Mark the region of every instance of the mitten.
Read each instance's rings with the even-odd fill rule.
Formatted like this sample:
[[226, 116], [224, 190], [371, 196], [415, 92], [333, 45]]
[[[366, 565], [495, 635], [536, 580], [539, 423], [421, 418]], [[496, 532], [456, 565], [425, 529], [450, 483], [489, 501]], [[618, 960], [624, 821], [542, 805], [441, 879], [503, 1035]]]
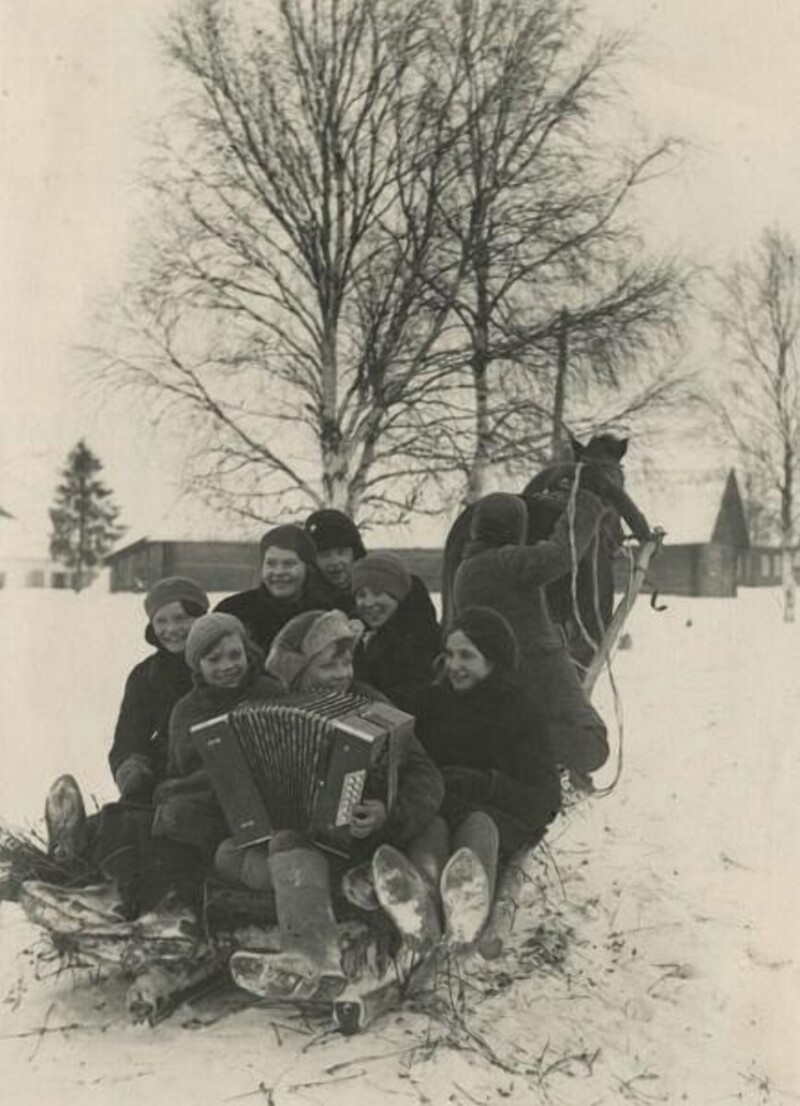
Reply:
[[154, 773], [149, 763], [142, 757], [138, 755], [133, 755], [122, 762], [115, 773], [115, 781], [123, 798], [128, 799], [149, 799], [152, 795], [155, 779]]

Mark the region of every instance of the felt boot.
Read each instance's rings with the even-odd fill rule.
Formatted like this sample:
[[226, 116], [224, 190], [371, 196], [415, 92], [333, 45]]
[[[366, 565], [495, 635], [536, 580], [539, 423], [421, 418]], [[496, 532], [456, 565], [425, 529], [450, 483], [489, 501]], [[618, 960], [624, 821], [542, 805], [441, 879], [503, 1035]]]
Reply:
[[440, 939], [441, 931], [436, 903], [428, 882], [408, 858], [392, 846], [384, 844], [377, 849], [373, 857], [372, 867], [375, 890], [380, 905], [392, 920], [403, 938], [413, 947], [420, 948], [433, 945]]
[[269, 868], [273, 886], [282, 949], [287, 953], [297, 954], [315, 966], [320, 975], [342, 975], [337, 926], [332, 907], [327, 859], [318, 849], [297, 839], [297, 835], [283, 833], [275, 835], [270, 844]]
[[62, 775], [55, 780], [48, 792], [45, 803], [45, 817], [48, 840], [48, 852], [60, 860], [72, 860], [80, 854], [83, 844], [83, 831], [86, 820], [85, 808], [79, 786], [72, 775]]
[[499, 833], [492, 819], [482, 811], [469, 814], [453, 835], [453, 843], [456, 849], [443, 869], [440, 886], [447, 942], [457, 948], [472, 944], [479, 936], [489, 918], [495, 889], [499, 843]]

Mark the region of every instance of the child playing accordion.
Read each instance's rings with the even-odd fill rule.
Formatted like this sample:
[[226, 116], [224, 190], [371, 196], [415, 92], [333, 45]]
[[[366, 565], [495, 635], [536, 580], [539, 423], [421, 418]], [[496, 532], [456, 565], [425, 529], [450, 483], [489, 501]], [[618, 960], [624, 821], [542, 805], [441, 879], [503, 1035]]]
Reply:
[[[350, 813], [348, 859], [342, 862], [316, 842], [308, 830], [279, 828], [270, 834], [269, 842], [238, 849], [231, 839], [222, 842], [215, 857], [219, 873], [252, 889], [273, 891], [283, 952], [270, 955], [235, 953], [231, 965], [237, 982], [260, 993], [307, 1000], [318, 993], [323, 981], [326, 992], [344, 986], [331, 893], [331, 877], [340, 878], [344, 869], [368, 861], [381, 846], [397, 846], [413, 857], [413, 843], [435, 816], [445, 793], [441, 776], [409, 727], [393, 734], [391, 755], [380, 756], [367, 772], [362, 796]], [[276, 636], [264, 667], [274, 699], [297, 702], [299, 697], [332, 692], [378, 702], [386, 702], [373, 688], [353, 680], [353, 652], [362, 627], [339, 611], [308, 611], [293, 618]], [[396, 787], [389, 777], [396, 771]]]

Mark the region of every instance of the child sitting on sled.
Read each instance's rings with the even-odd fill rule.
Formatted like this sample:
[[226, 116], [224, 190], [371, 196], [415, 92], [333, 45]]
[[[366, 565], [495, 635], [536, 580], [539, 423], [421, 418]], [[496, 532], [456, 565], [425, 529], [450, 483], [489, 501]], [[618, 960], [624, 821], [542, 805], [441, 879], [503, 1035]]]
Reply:
[[520, 659], [515, 635], [505, 618], [489, 608], [467, 608], [454, 618], [446, 639], [442, 670], [438, 678], [418, 697], [415, 710], [416, 732], [445, 779], [445, 795], [441, 812], [447, 827], [444, 834], [428, 834], [433, 866], [441, 871], [440, 890], [447, 939], [456, 946], [474, 942], [488, 917], [499, 868], [521, 849], [537, 844], [561, 807], [560, 781], [542, 718], [514, 681]]
[[[217, 870], [255, 890], [273, 890], [282, 948], [281, 954], [235, 953], [230, 963], [233, 976], [240, 985], [259, 994], [305, 1000], [344, 987], [336, 924], [332, 906], [330, 880], [341, 875], [335, 863], [317, 848], [307, 835], [293, 829], [275, 832], [268, 846], [255, 846], [238, 851], [227, 841], [217, 850]], [[413, 734], [394, 752], [398, 771], [396, 802], [387, 809], [385, 779], [388, 765], [380, 763], [368, 774], [363, 798], [354, 811], [350, 829], [353, 842], [351, 864], [364, 861], [391, 844], [410, 850], [415, 839], [436, 815], [445, 789], [438, 771]], [[329, 690], [357, 694], [380, 701], [381, 695], [353, 678], [353, 651], [363, 627], [340, 611], [308, 611], [292, 619], [276, 636], [265, 666], [275, 696]]]
[[192, 673], [194, 688], [175, 705], [170, 718], [167, 778], [155, 789], [152, 837], [169, 844], [176, 857], [183, 856], [181, 883], [198, 892], [218, 846], [228, 833], [227, 823], [191, 736], [191, 727], [228, 711], [242, 702], [271, 697], [272, 685], [262, 672], [263, 656], [254, 644], [241, 621], [234, 615], [217, 611], [205, 615], [192, 626], [186, 645], [186, 661]]
[[351, 576], [356, 616], [367, 627], [355, 651], [355, 670], [357, 677], [379, 691], [400, 709], [408, 710], [413, 697], [432, 678], [433, 664], [441, 649], [441, 633], [431, 599], [422, 581], [412, 577], [401, 560], [394, 555], [374, 553], [357, 560], [353, 566]]
[[[148, 618], [144, 638], [156, 649], [133, 668], [127, 679], [108, 760], [121, 797], [88, 817], [78, 785], [72, 775], [59, 776], [50, 789], [44, 806], [51, 863], [43, 878], [54, 880], [62, 869], [65, 881], [78, 884], [78, 889], [59, 896], [57, 885], [48, 890], [54, 911], [88, 908], [92, 902], [83, 903], [79, 886], [88, 880], [103, 876], [118, 893], [120, 914], [129, 919], [153, 908], [165, 893], [160, 864], [154, 860], [151, 849], [152, 795], [167, 773], [169, 717], [176, 702], [192, 688], [192, 675], [184, 654], [192, 625], [208, 610], [208, 597], [199, 584], [190, 578], [174, 576], [157, 581], [145, 596], [144, 607]], [[27, 879], [41, 874], [35, 870], [28, 873]]]

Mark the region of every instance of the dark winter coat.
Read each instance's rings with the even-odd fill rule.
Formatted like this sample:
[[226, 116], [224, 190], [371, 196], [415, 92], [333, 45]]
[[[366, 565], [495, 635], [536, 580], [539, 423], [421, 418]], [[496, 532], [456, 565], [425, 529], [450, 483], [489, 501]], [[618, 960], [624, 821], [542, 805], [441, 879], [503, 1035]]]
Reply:
[[296, 600], [289, 602], [276, 599], [262, 583], [255, 588], [229, 596], [216, 605], [215, 610], [235, 615], [245, 626], [256, 645], [266, 654], [279, 630], [293, 617], [308, 610], [328, 610], [340, 605], [333, 600], [331, 587], [325, 584], [316, 569], [309, 567], [301, 594]]
[[471, 810], [484, 810], [497, 823], [501, 839], [501, 850], [506, 856], [538, 840], [561, 807], [560, 779], [542, 718], [521, 690], [500, 673], [492, 673], [468, 692], [455, 692], [447, 681], [429, 686], [417, 699], [415, 732], [443, 774], [446, 789], [442, 812], [453, 829]]
[[239, 688], [215, 688], [199, 683], [177, 703], [170, 717], [168, 778], [156, 792], [153, 834], [201, 849], [208, 855], [229, 833], [226, 821], [191, 735], [191, 727], [225, 713], [245, 701], [266, 699], [272, 697], [272, 683], [261, 673], [257, 663], [253, 661], [246, 681]]
[[[170, 715], [177, 701], [192, 689], [191, 673], [182, 654], [176, 655], [160, 647], [155, 652], [133, 668], [128, 677], [108, 759], [111, 770], [114, 776], [123, 762], [133, 756], [139, 758], [152, 769], [155, 784], [164, 778], [167, 766], [168, 726]], [[148, 627], [147, 640], [154, 643], [152, 632]]]
[[[395, 801], [389, 810], [387, 820], [379, 832], [359, 841], [353, 838], [353, 852], [369, 854], [381, 843], [401, 845], [411, 840], [427, 826], [438, 812], [444, 796], [444, 783], [438, 769], [416, 736], [412, 733], [396, 746], [394, 753], [397, 770], [397, 785]], [[363, 799], [379, 799], [385, 803], [388, 795], [389, 759], [387, 754], [368, 772], [363, 794]], [[349, 690], [350, 694], [363, 696], [376, 701], [386, 701], [386, 697], [373, 687], [355, 679]], [[288, 694], [278, 681], [268, 677], [274, 698], [285, 698]]]
[[608, 750], [605, 724], [584, 695], [562, 632], [549, 613], [544, 587], [570, 571], [572, 561], [571, 543], [579, 560], [593, 539], [604, 510], [603, 502], [589, 492], [578, 492], [571, 540], [569, 519], [565, 513], [549, 538], [531, 546], [494, 546], [480, 542], [469, 542], [454, 581], [454, 605], [457, 613], [470, 606], [492, 607], [506, 618], [516, 634], [520, 652], [519, 684], [545, 717], [549, 738], [558, 763], [581, 773], [593, 772], [606, 761]]
[[419, 577], [413, 575], [411, 590], [388, 621], [374, 632], [368, 632], [357, 648], [354, 659], [356, 678], [369, 684], [384, 695], [399, 708], [410, 711], [414, 698], [433, 678], [433, 664], [442, 649], [441, 632], [434, 607], [425, 585]]

